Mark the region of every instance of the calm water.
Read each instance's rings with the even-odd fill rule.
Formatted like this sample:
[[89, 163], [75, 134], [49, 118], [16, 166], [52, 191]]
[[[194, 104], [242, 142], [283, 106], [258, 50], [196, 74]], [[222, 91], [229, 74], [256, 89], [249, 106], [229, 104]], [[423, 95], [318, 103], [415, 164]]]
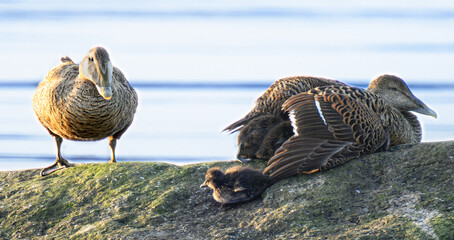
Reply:
[[[113, 63], [121, 69], [139, 92], [140, 102], [135, 121], [117, 145], [117, 155], [120, 161], [162, 161], [180, 164], [195, 162], [234, 159], [236, 135], [221, 133], [221, 129], [244, 115], [251, 107], [254, 100], [275, 80], [284, 76], [309, 75], [333, 78], [355, 85], [366, 86], [369, 80], [382, 73], [394, 73], [405, 79], [417, 96], [438, 112], [439, 119], [420, 116], [424, 128], [423, 141], [453, 140], [454, 72], [454, 4], [447, 1], [414, 1], [407, 3], [403, 1], [370, 1], [363, 3], [348, 1], [341, 4], [336, 1], [324, 1], [325, 4], [294, 1], [135, 1], [124, 3], [120, 1], [77, 1], [50, 1], [4, 1], [0, 3], [0, 170], [35, 168], [49, 165], [54, 161], [55, 145], [53, 140], [35, 118], [31, 103], [35, 85], [58, 61], [59, 57], [68, 55], [78, 62], [93, 45], [102, 45], [109, 49]], [[107, 141], [85, 143], [65, 141], [62, 150], [67, 158], [76, 162], [106, 162], [110, 156]]]

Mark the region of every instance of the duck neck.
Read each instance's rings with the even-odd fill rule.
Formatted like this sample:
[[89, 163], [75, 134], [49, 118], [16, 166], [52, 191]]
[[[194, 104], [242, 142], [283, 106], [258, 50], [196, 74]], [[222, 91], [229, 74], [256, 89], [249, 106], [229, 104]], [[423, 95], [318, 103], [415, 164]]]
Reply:
[[414, 141], [415, 142], [420, 142], [422, 137], [422, 130], [421, 125], [418, 119], [417, 120], [417, 116], [410, 112], [401, 112], [402, 114], [410, 125], [413, 131], [412, 130]]
[[400, 144], [411, 143], [417, 143], [421, 141], [422, 133], [421, 127], [420, 123], [415, 115], [410, 112], [402, 111], [404, 112], [398, 112], [397, 109], [389, 120], [388, 128], [390, 135], [390, 141], [391, 139], [390, 145], [393, 146]]

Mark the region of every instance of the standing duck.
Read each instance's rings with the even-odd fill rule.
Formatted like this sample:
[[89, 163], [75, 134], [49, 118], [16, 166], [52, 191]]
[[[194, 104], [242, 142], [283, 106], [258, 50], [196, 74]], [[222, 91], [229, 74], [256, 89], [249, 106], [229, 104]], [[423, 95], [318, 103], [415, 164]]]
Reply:
[[303, 76], [297, 77], [289, 77], [278, 80], [272, 85], [257, 99], [253, 108], [246, 116], [226, 127], [223, 131], [233, 132], [240, 131], [238, 138], [238, 149], [237, 158], [244, 163], [252, 159], [262, 159], [267, 160], [271, 158], [276, 150], [289, 138], [293, 135], [293, 130], [287, 113], [282, 108], [283, 103], [290, 97], [299, 93], [308, 91], [316, 87], [331, 85], [338, 86], [347, 86], [343, 83], [338, 81], [323, 78]]
[[51, 70], [38, 86], [33, 98], [33, 107], [39, 121], [55, 139], [57, 146], [57, 155], [56, 162], [52, 165], [43, 169], [40, 174], [44, 176], [66, 167], [71, 167], [75, 165], [70, 163], [61, 155], [61, 145], [64, 139], [79, 141], [97, 141], [108, 137], [111, 151], [110, 163], [116, 162], [115, 152], [116, 142], [132, 123], [138, 102], [136, 91], [129, 84], [126, 78], [118, 68], [112, 66], [108, 53], [103, 47], [95, 47], [90, 49], [79, 65], [75, 63], [68, 57], [61, 58], [62, 63]]
[[206, 173], [205, 178], [205, 182], [199, 187], [202, 188], [208, 187], [213, 189], [213, 198], [218, 202], [222, 204], [234, 204], [249, 201], [259, 196], [270, 184], [270, 179], [260, 171], [254, 169], [249, 167], [235, 166], [227, 169], [225, 173], [217, 167], [210, 168]]
[[416, 97], [412, 93], [404, 81], [394, 75], [382, 75], [372, 81], [366, 90], [348, 86], [330, 86], [318, 87], [291, 97], [283, 104], [283, 110], [289, 113], [293, 128], [294, 135], [283, 144], [269, 161], [264, 173], [270, 174], [270, 178], [276, 181], [301, 173], [310, 173], [331, 168], [363, 155], [389, 149], [389, 146], [407, 143], [416, 143], [421, 141], [421, 126], [413, 112], [436, 117], [436, 113]]

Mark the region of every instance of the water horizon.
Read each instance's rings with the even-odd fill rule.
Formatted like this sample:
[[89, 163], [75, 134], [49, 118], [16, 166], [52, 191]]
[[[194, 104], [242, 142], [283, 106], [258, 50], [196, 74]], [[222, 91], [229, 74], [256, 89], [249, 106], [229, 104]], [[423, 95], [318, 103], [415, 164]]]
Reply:
[[[335, 79], [357, 87], [366, 88], [370, 80], [382, 74], [394, 74], [405, 80], [415, 95], [436, 111], [439, 117], [435, 119], [418, 115], [423, 127], [423, 141], [440, 141], [453, 139], [454, 70], [452, 66], [454, 51], [454, 2], [437, 0], [432, 2], [389, 0], [360, 2], [356, 1], [343, 1], [303, 2], [295, 0], [279, 1], [264, 0], [240, 1], [176, 0], [90, 1], [25, 0], [21, 1], [1, 1], [0, 6], [0, 64], [2, 68], [0, 75], [0, 120], [0, 170], [11, 169], [41, 168], [54, 163], [55, 142], [35, 118], [32, 106], [32, 97], [36, 86], [51, 68], [59, 64], [61, 56], [68, 56], [78, 63], [92, 46], [103, 46], [108, 50], [113, 64], [121, 70], [139, 94], [139, 107], [133, 124], [118, 143], [117, 152], [119, 161], [134, 159], [138, 161], [152, 160], [180, 164], [202, 161], [233, 160], [236, 154], [236, 134], [221, 133], [223, 128], [242, 117], [250, 110], [256, 98], [277, 79], [292, 76], [314, 76]], [[107, 141], [85, 143], [64, 141], [62, 154], [72, 162], [106, 162], [110, 155]]]

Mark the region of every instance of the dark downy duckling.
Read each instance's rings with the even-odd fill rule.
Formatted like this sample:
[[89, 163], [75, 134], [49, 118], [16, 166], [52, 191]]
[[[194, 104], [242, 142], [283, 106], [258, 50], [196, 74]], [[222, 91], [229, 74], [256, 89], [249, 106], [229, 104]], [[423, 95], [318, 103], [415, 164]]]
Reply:
[[267, 160], [271, 158], [274, 154], [277, 149], [281, 147], [281, 145], [293, 135], [293, 128], [290, 120], [284, 120], [271, 128], [265, 136], [260, 146], [255, 154], [256, 159]]
[[271, 173], [269, 177], [276, 181], [301, 173], [309, 173], [334, 167], [365, 154], [386, 150], [391, 146], [407, 143], [416, 143], [421, 141], [421, 125], [412, 111], [431, 116], [436, 117], [436, 113], [420, 100], [414, 96], [403, 80], [395, 76], [389, 75], [382, 75], [371, 82], [367, 90], [346, 86], [328, 86], [315, 88], [307, 92], [292, 96], [283, 104], [283, 109], [289, 113], [295, 134], [280, 147], [269, 161], [264, 173]]
[[333, 85], [338, 86], [345, 86], [345, 84], [339, 81], [322, 78], [305, 76], [298, 76], [279, 79], [272, 85], [257, 99], [253, 108], [246, 116], [230, 125], [223, 130], [232, 133], [239, 131], [238, 142], [238, 149], [237, 158], [244, 163], [252, 159], [258, 159], [269, 160], [273, 155], [275, 150], [279, 148], [285, 141], [293, 135], [293, 132], [288, 115], [282, 108], [283, 103], [292, 96], [299, 93], [308, 91], [313, 88], [321, 86]]
[[248, 122], [241, 130], [238, 137], [238, 146], [237, 159], [244, 163], [246, 163], [252, 159], [260, 159], [267, 160], [273, 156], [275, 151], [289, 138], [293, 135], [293, 130], [290, 121], [273, 115], [263, 115], [255, 118]]
[[249, 201], [261, 195], [261, 194], [270, 184], [270, 179], [259, 171], [252, 168], [240, 166], [235, 166], [227, 169], [225, 173], [219, 167], [214, 167], [207, 170], [205, 177], [205, 182], [199, 187], [202, 188], [208, 187], [213, 189], [213, 199], [224, 205], [227, 204], [234, 204]]
[[110, 162], [116, 162], [115, 149], [117, 141], [132, 123], [138, 102], [137, 95], [121, 71], [112, 65], [107, 51], [101, 47], [95, 47], [90, 50], [79, 64], [74, 63], [69, 57], [61, 58], [62, 63], [51, 70], [38, 86], [33, 98], [33, 107], [39, 121], [55, 139], [57, 146], [57, 155], [56, 162], [52, 165], [43, 169], [40, 174], [44, 176], [63, 168], [74, 166], [61, 156], [61, 145], [64, 139], [79, 141], [97, 141], [108, 137], [111, 154]]

